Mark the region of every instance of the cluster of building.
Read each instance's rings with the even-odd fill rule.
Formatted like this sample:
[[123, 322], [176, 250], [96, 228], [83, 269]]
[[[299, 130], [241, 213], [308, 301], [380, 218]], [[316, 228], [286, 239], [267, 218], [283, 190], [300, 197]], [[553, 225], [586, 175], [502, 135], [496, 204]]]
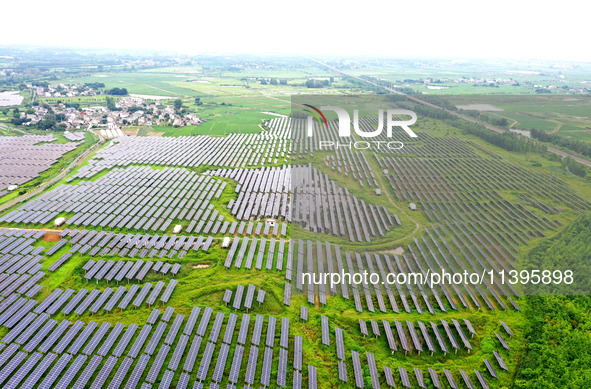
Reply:
[[156, 102], [151, 102], [139, 97], [124, 97], [116, 103], [116, 110], [112, 110], [105, 106], [96, 106], [75, 108], [67, 106], [63, 103], [49, 104], [42, 104], [32, 107], [32, 110], [21, 112], [21, 118], [29, 120], [22, 125], [28, 126], [35, 125], [45, 118], [47, 114], [52, 113], [59, 118], [58, 123], [64, 123], [69, 130], [84, 129], [90, 126], [99, 128], [104, 127], [114, 134], [123, 134], [121, 129], [126, 126], [132, 126], [171, 125], [177, 127], [201, 124], [202, 120], [195, 113], [184, 113], [177, 110], [172, 106]]
[[37, 97], [66, 97], [89, 96], [93, 96], [101, 94], [101, 90], [88, 85], [78, 84], [71, 85], [63, 84], [52, 84], [36, 85], [30, 84], [26, 86], [33, 90]]

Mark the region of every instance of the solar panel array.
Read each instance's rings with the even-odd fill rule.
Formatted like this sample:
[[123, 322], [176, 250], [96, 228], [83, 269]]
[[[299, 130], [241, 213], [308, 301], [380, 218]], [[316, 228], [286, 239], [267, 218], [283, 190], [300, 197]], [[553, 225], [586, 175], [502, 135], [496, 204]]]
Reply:
[[6, 189], [11, 185], [22, 185], [38, 177], [43, 172], [49, 169], [53, 165], [65, 154], [75, 149], [79, 144], [71, 142], [61, 144], [51, 143], [58, 139], [53, 134], [47, 135], [0, 136], [0, 197], [7, 193]]

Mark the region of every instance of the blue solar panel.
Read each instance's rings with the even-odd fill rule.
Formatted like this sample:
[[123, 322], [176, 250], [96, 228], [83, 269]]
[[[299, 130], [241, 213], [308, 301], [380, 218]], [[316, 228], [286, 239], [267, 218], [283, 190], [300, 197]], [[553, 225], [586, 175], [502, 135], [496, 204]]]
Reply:
[[254, 384], [254, 375], [255, 377], [257, 363], [258, 355], [259, 350], [257, 346], [252, 345], [250, 349], [250, 351], [245, 378], [245, 382], [249, 383], [250, 385]]
[[70, 384], [86, 361], [87, 357], [84, 355], [79, 355], [74, 361], [71, 366], [67, 369], [62, 378], [58, 383], [55, 388], [58, 389], [66, 389], [71, 387]]
[[184, 329], [183, 328], [183, 333], [190, 336], [192, 333], [201, 309], [201, 308], [197, 307], [193, 307], [193, 308]]
[[163, 344], [160, 349], [155, 359], [152, 363], [151, 367], [147, 376], [146, 381], [154, 384], [159, 374], [163, 364], [170, 350], [170, 345]]
[[189, 352], [185, 361], [184, 368], [188, 373], [192, 372], [195, 362], [198, 353], [203, 339], [201, 336], [195, 335], [192, 342]]
[[215, 348], [215, 344], [208, 342], [205, 349], [197, 374], [196, 378], [201, 381], [207, 378], [207, 376], [212, 356]]
[[184, 354], [184, 350], [189, 339], [189, 335], [182, 334], [178, 342], [175, 347], [173, 355], [169, 363], [168, 368], [173, 371], [176, 371]]
[[148, 324], [145, 324], [140, 332], [140, 333], [133, 344], [131, 349], [130, 350], [128, 355], [133, 358], [137, 357], [137, 356], [149, 334], [152, 328], [152, 326]]
[[167, 326], [167, 323], [163, 322], [160, 322], [157, 327], [145, 350], [144, 350], [146, 354], [151, 355], [154, 353]]
[[[45, 379], [41, 383], [37, 389], [49, 389], [57, 379], [61, 373], [69, 363], [73, 357], [68, 353], [62, 355], [55, 365], [49, 372]], [[56, 355], [54, 354], [48, 354], [51, 355]]]
[[136, 324], [132, 323], [133, 324], [130, 324], [124, 335], [115, 348], [114, 352], [113, 350], [113, 355], [117, 357], [120, 357], [123, 353], [127, 347], [133, 336], [138, 327]]

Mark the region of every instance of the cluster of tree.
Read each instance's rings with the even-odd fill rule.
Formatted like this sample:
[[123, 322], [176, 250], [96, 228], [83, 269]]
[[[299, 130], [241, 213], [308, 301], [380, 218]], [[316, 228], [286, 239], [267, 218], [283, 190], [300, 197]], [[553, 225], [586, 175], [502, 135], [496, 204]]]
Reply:
[[173, 105], [175, 109], [177, 111], [182, 109], [183, 105], [183, 103], [181, 99], [176, 99], [175, 101], [174, 99]]
[[72, 102], [66, 102], [65, 105], [68, 108], [73, 108], [77, 110], [80, 108], [80, 103]]
[[322, 80], [312, 79], [308, 79], [305, 84], [307, 88], [320, 88], [327, 87], [330, 85], [330, 81], [328, 79]]
[[42, 120], [39, 121], [36, 125], [37, 128], [44, 130], [65, 131], [66, 125], [61, 122], [65, 120], [65, 114], [59, 114], [47, 113]]
[[507, 127], [509, 123], [508, 122], [507, 118], [503, 117], [488, 115], [478, 111], [474, 110], [467, 110], [465, 113], [466, 115], [474, 117], [487, 122], [495, 126], [500, 127]]
[[116, 87], [106, 91], [106, 94], [111, 95], [118, 95], [123, 96], [128, 94], [128, 92], [126, 88], [120, 88]]
[[543, 142], [547, 142], [558, 146], [567, 148], [571, 150], [586, 156], [591, 156], [591, 143], [574, 139], [567, 138], [560, 135], [547, 133], [544, 131], [533, 129], [531, 131], [531, 137], [539, 140]]
[[106, 104], [107, 108], [111, 111], [117, 111], [121, 109], [119, 108], [117, 108], [115, 99], [111, 97], [106, 97]]
[[[95, 82], [91, 83], [86, 83], [84, 84], [85, 86], [90, 88], [96, 90], [100, 89], [105, 88], [105, 84], [100, 82]], [[116, 87], [115, 89], [117, 89]]]
[[[578, 289], [579, 284], [575, 274], [575, 289], [569, 285], [569, 296], [554, 294], [530, 295], [526, 297], [527, 306], [524, 314], [527, 320], [526, 333], [527, 345], [525, 355], [521, 362], [521, 367], [517, 372], [513, 387], [520, 389], [536, 389], [540, 388], [561, 389], [575, 389], [591, 387], [591, 331], [591, 297], [588, 290]], [[588, 241], [591, 234], [591, 215], [581, 215], [555, 238], [546, 241], [532, 251], [525, 260], [528, 267], [539, 269], [558, 269], [567, 268], [575, 264], [587, 267], [580, 270], [579, 280], [584, 281], [590, 271], [588, 263], [591, 256], [591, 246]]]
[[573, 174], [582, 178], [585, 178], [587, 175], [587, 168], [582, 164], [576, 161], [570, 157], [566, 157], [562, 159], [562, 161], [563, 167], [569, 172]]

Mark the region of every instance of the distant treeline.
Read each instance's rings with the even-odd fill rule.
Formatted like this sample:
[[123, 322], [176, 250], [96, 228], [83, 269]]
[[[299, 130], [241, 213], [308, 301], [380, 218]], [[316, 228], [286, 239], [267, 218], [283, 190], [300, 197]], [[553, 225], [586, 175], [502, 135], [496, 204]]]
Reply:
[[547, 142], [559, 146], [564, 147], [581, 154], [587, 156], [591, 157], [591, 143], [574, 139], [570, 139], [560, 135], [547, 133], [547, 132], [535, 129], [531, 129], [531, 137], [539, 140], [543, 142]]
[[457, 117], [443, 110], [420, 105], [415, 105], [412, 109], [419, 115], [425, 116], [439, 120], [442, 120], [451, 125], [464, 131], [469, 134], [474, 135], [494, 145], [509, 151], [518, 152], [547, 152], [546, 147], [534, 141], [522, 139], [516, 135], [511, 133], [500, 133], [492, 131], [477, 123], [472, 123]]

